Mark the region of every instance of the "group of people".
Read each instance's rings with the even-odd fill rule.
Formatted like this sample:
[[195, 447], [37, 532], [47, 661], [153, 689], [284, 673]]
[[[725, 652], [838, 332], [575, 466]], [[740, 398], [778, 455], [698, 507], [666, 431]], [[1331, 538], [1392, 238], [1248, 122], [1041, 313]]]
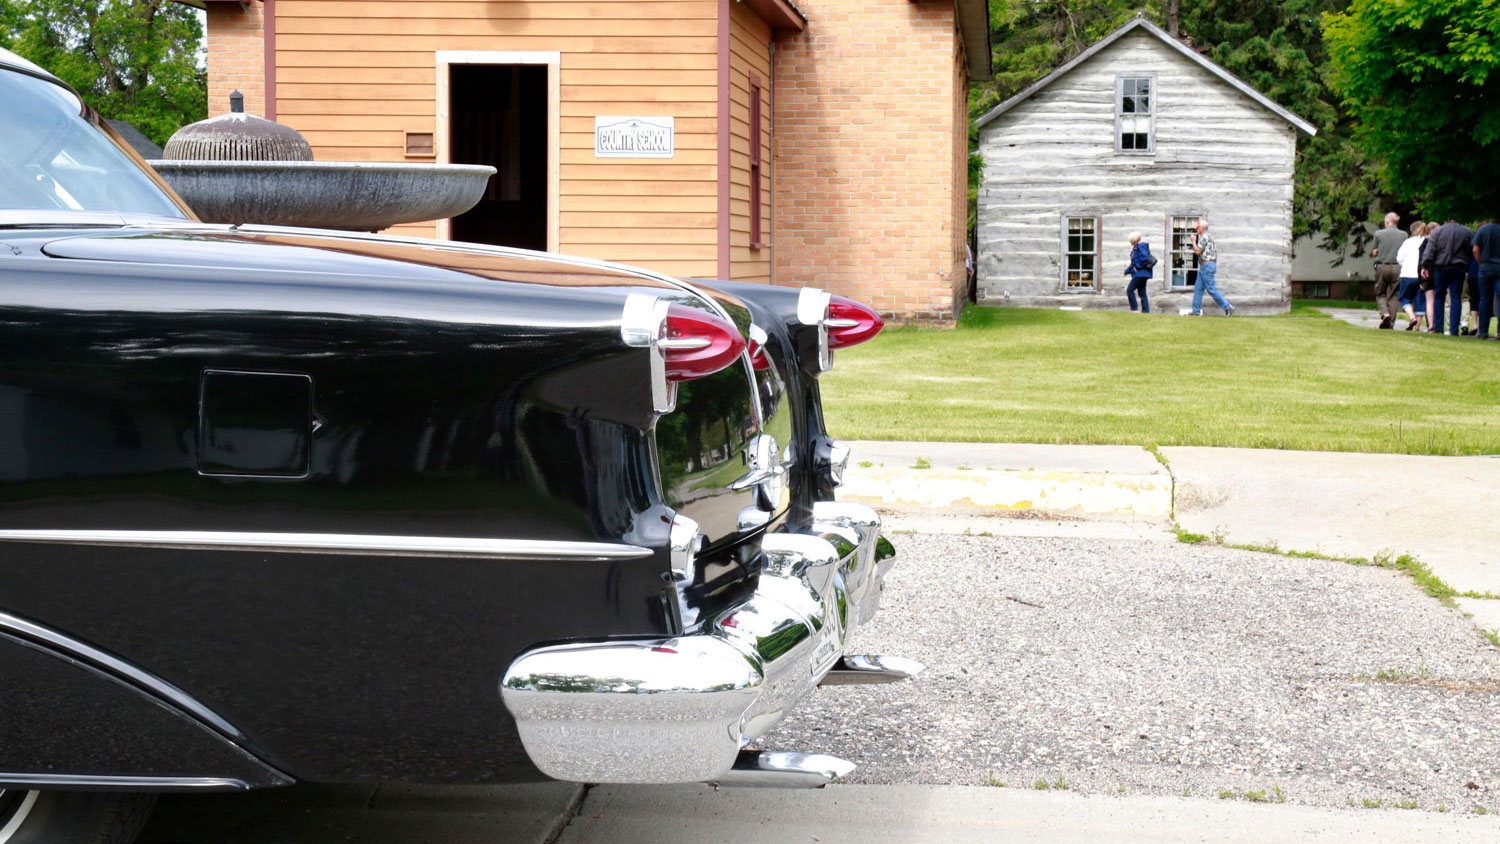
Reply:
[[[1199, 218], [1196, 222], [1190, 245], [1197, 262], [1192, 303], [1192, 315], [1201, 316], [1202, 301], [1205, 295], [1211, 296], [1227, 317], [1233, 315], [1234, 307], [1216, 287], [1217, 245], [1205, 219]], [[1154, 268], [1158, 261], [1150, 252], [1149, 244], [1140, 231], [1129, 234], [1129, 241], [1132, 247], [1129, 266], [1123, 274], [1131, 278], [1126, 290], [1127, 299], [1132, 313], [1150, 313], [1147, 284], [1154, 274]]]
[[[1472, 336], [1488, 340], [1491, 319], [1500, 303], [1500, 225], [1491, 219], [1476, 231], [1452, 219], [1443, 223], [1416, 221], [1406, 232], [1399, 228], [1400, 216], [1391, 211], [1374, 237], [1375, 291], [1381, 329], [1393, 329], [1399, 311], [1407, 315], [1407, 330], [1416, 330], [1425, 322], [1427, 332]], [[1466, 289], [1470, 308], [1470, 326], [1462, 325], [1462, 310]], [[1499, 319], [1495, 339], [1500, 339]]]
[[[1494, 219], [1474, 230], [1452, 219], [1443, 223], [1416, 221], [1406, 232], [1399, 228], [1400, 216], [1394, 212], [1386, 214], [1383, 227], [1374, 235], [1375, 291], [1382, 329], [1393, 329], [1400, 310], [1408, 317], [1407, 330], [1416, 330], [1425, 323], [1429, 333], [1447, 333], [1454, 336], [1471, 335], [1488, 341], [1491, 318], [1496, 318], [1496, 340], [1500, 335], [1500, 226]], [[1203, 297], [1209, 295], [1229, 317], [1235, 308], [1218, 290], [1215, 281], [1218, 250], [1206, 220], [1199, 218], [1190, 242], [1197, 264], [1191, 315], [1201, 315]], [[1130, 263], [1124, 274], [1130, 278], [1125, 293], [1132, 313], [1151, 313], [1147, 288], [1157, 262], [1141, 232], [1130, 233]], [[1466, 288], [1470, 309], [1470, 327], [1462, 326], [1462, 309]]]

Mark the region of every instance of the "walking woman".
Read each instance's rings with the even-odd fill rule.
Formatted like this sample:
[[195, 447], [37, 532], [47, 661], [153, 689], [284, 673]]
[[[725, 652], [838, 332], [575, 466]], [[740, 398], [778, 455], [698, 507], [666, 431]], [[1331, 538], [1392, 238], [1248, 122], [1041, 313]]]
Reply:
[[[1132, 232], [1128, 238], [1132, 246], [1129, 268], [1123, 273], [1131, 279], [1126, 288], [1127, 299], [1132, 313], [1150, 313], [1147, 291], [1147, 281], [1153, 277], [1153, 267], [1157, 260], [1151, 255], [1148, 243], [1140, 232]], [[1136, 301], [1139, 294], [1139, 305]]]
[[1420, 250], [1425, 237], [1426, 225], [1422, 220], [1411, 224], [1409, 238], [1402, 243], [1397, 252], [1397, 261], [1399, 265], [1400, 277], [1398, 298], [1408, 318], [1407, 330], [1416, 330], [1421, 322], [1421, 318], [1426, 315], [1426, 295], [1421, 289], [1419, 265]]

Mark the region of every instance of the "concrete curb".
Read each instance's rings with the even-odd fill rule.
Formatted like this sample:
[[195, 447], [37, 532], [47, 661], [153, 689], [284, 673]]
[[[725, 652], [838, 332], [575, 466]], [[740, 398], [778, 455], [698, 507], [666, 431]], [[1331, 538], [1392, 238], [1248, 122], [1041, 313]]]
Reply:
[[998, 511], [1029, 510], [1081, 514], [1120, 514], [1169, 519], [1173, 504], [1173, 481], [1170, 472], [1147, 450], [1132, 446], [1042, 446], [1022, 444], [924, 443], [861, 441], [850, 443], [853, 455], [839, 498], [890, 508], [973, 508]]

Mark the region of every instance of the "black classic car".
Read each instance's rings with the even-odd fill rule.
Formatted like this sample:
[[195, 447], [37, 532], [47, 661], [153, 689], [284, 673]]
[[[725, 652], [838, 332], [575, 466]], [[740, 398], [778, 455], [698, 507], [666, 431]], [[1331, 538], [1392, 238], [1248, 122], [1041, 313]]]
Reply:
[[852, 636], [875, 610], [893, 553], [871, 509], [832, 500], [849, 452], [826, 434], [817, 382], [836, 349], [874, 337], [882, 321], [864, 305], [816, 290], [684, 280], [603, 262], [470, 244], [314, 230], [203, 224], [61, 81], [0, 50], [0, 641], [0, 843], [129, 840], [156, 793], [252, 789], [301, 782], [751, 782], [823, 784], [851, 767], [831, 757], [764, 752], [756, 743], [819, 683], [889, 682], [921, 668], [898, 658], [848, 655]]

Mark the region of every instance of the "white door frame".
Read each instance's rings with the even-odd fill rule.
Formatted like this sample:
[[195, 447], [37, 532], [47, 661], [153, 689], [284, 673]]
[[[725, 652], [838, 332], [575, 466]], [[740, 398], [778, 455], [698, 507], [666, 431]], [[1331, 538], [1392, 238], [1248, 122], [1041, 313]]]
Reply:
[[[547, 250], [557, 252], [559, 241], [560, 208], [560, 51], [453, 51], [441, 50], [435, 52], [436, 85], [436, 120], [435, 133], [436, 161], [450, 164], [450, 121], [451, 117], [450, 66], [456, 64], [541, 65], [547, 66]], [[437, 238], [451, 240], [451, 219], [437, 220]]]

